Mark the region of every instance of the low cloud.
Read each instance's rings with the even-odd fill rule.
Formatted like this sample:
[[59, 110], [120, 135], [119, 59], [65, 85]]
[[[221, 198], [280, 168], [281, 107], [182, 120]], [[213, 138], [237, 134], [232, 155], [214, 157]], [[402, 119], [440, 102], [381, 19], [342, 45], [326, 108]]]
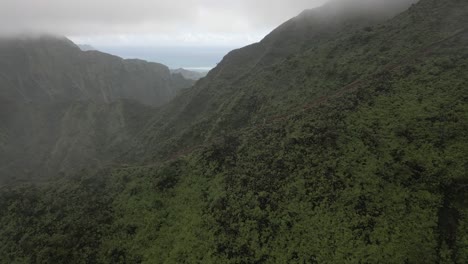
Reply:
[[[240, 46], [258, 41], [270, 31], [280, 24], [304, 10], [323, 5], [327, 0], [209, 0], [0, 0], [0, 35], [32, 33], [37, 34], [43, 33], [65, 35], [80, 43], [87, 43], [98, 46], [137, 46], [141, 45], [164, 46], [191, 45]], [[348, 9], [343, 3], [352, 4], [360, 8], [374, 6], [377, 2], [386, 4], [391, 3], [415, 2], [417, 0], [330, 0]]]
[[123, 34], [143, 34], [183, 32], [224, 33], [237, 33], [270, 29], [303, 10], [322, 4], [325, 0], [238, 0], [234, 1], [218, 0], [181, 0], [175, 1], [159, 0], [6, 0], [0, 0], [0, 33], [39, 32], [78, 36], [82, 35]]

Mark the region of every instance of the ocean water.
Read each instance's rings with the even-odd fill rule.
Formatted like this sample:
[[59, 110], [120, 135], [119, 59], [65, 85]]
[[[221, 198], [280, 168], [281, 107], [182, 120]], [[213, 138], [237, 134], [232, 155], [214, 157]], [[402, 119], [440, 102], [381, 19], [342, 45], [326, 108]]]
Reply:
[[128, 59], [139, 59], [166, 64], [170, 69], [184, 68], [188, 70], [204, 72], [209, 71], [217, 65], [227, 53], [239, 47], [159, 47], [115, 47], [95, 46], [95, 48], [101, 51], [122, 57]]

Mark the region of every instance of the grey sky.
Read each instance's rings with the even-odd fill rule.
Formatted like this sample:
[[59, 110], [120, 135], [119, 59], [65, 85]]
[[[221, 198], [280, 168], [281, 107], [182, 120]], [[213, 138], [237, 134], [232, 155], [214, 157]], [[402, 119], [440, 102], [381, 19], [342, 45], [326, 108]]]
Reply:
[[210, 43], [215, 45], [230, 44], [246, 44], [257, 40], [284, 21], [294, 16], [305, 9], [312, 8], [322, 4], [326, 0], [0, 0], [0, 33], [37, 32], [55, 33], [68, 36], [80, 40], [86, 40], [104, 45], [135, 44], [140, 41], [178, 45], [189, 45]]
[[[213, 67], [229, 50], [259, 41], [267, 34], [283, 22], [295, 16], [304, 10], [323, 5], [328, 0], [0, 0], [0, 35], [32, 33], [49, 33], [67, 36], [76, 43], [89, 44], [102, 51], [118, 55], [125, 58], [138, 58], [165, 63], [171, 67]], [[365, 10], [378, 6], [385, 9], [387, 5], [414, 2], [418, 0], [329, 0], [334, 1], [345, 9], [352, 7]]]

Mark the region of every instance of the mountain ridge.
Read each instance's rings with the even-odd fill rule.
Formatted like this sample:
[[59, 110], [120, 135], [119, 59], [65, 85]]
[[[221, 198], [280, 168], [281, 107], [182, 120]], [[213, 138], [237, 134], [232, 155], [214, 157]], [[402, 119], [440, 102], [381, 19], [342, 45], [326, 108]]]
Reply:
[[0, 108], [0, 133], [3, 139], [0, 145], [0, 156], [5, 163], [0, 168], [0, 181], [24, 180], [41, 181], [55, 174], [73, 174], [86, 167], [103, 166], [116, 156], [120, 145], [127, 146], [123, 139], [130, 141], [135, 138], [133, 128], [126, 125], [135, 123], [124, 116], [139, 111], [139, 118], [145, 120], [147, 112], [158, 112], [154, 107], [159, 107], [173, 98], [182, 90], [190, 87], [195, 82], [185, 79], [181, 74], [172, 74], [166, 65], [138, 60], [125, 60], [119, 57], [97, 51], [81, 51], [78, 46], [65, 37], [46, 35], [39, 35], [32, 37], [23, 36], [4, 38], [0, 38], [0, 100], [2, 104]]
[[[38, 102], [64, 100], [89, 100], [107, 103], [120, 99], [128, 99], [137, 101], [148, 105], [159, 106], [167, 102], [175, 96], [179, 90], [190, 87], [193, 82], [171, 74], [168, 67], [158, 63], [148, 62], [141, 60], [125, 60], [119, 57], [97, 51], [81, 51], [79, 47], [65, 37], [44, 35], [35, 37], [2, 38], [0, 45], [0, 56], [8, 58], [12, 56], [16, 58], [14, 63], [3, 59], [0, 66], [3, 70], [2, 87], [1, 91], [4, 97], [13, 98], [31, 97], [24, 100], [37, 100]], [[40, 64], [47, 60], [49, 64]], [[61, 77], [57, 77], [58, 73], [63, 73]]]

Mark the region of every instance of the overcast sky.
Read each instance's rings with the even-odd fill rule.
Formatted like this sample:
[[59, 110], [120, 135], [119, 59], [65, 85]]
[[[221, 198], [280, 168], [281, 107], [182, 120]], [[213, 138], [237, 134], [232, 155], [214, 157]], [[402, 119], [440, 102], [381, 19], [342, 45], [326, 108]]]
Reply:
[[232, 46], [243, 45], [257, 41], [274, 28], [286, 20], [296, 15], [305, 9], [312, 8], [322, 4], [326, 0], [0, 0], [0, 33], [37, 32], [44, 32], [65, 35], [77, 41], [98, 45], [137, 45], [141, 43], [168, 46], [190, 46], [197, 45]]

